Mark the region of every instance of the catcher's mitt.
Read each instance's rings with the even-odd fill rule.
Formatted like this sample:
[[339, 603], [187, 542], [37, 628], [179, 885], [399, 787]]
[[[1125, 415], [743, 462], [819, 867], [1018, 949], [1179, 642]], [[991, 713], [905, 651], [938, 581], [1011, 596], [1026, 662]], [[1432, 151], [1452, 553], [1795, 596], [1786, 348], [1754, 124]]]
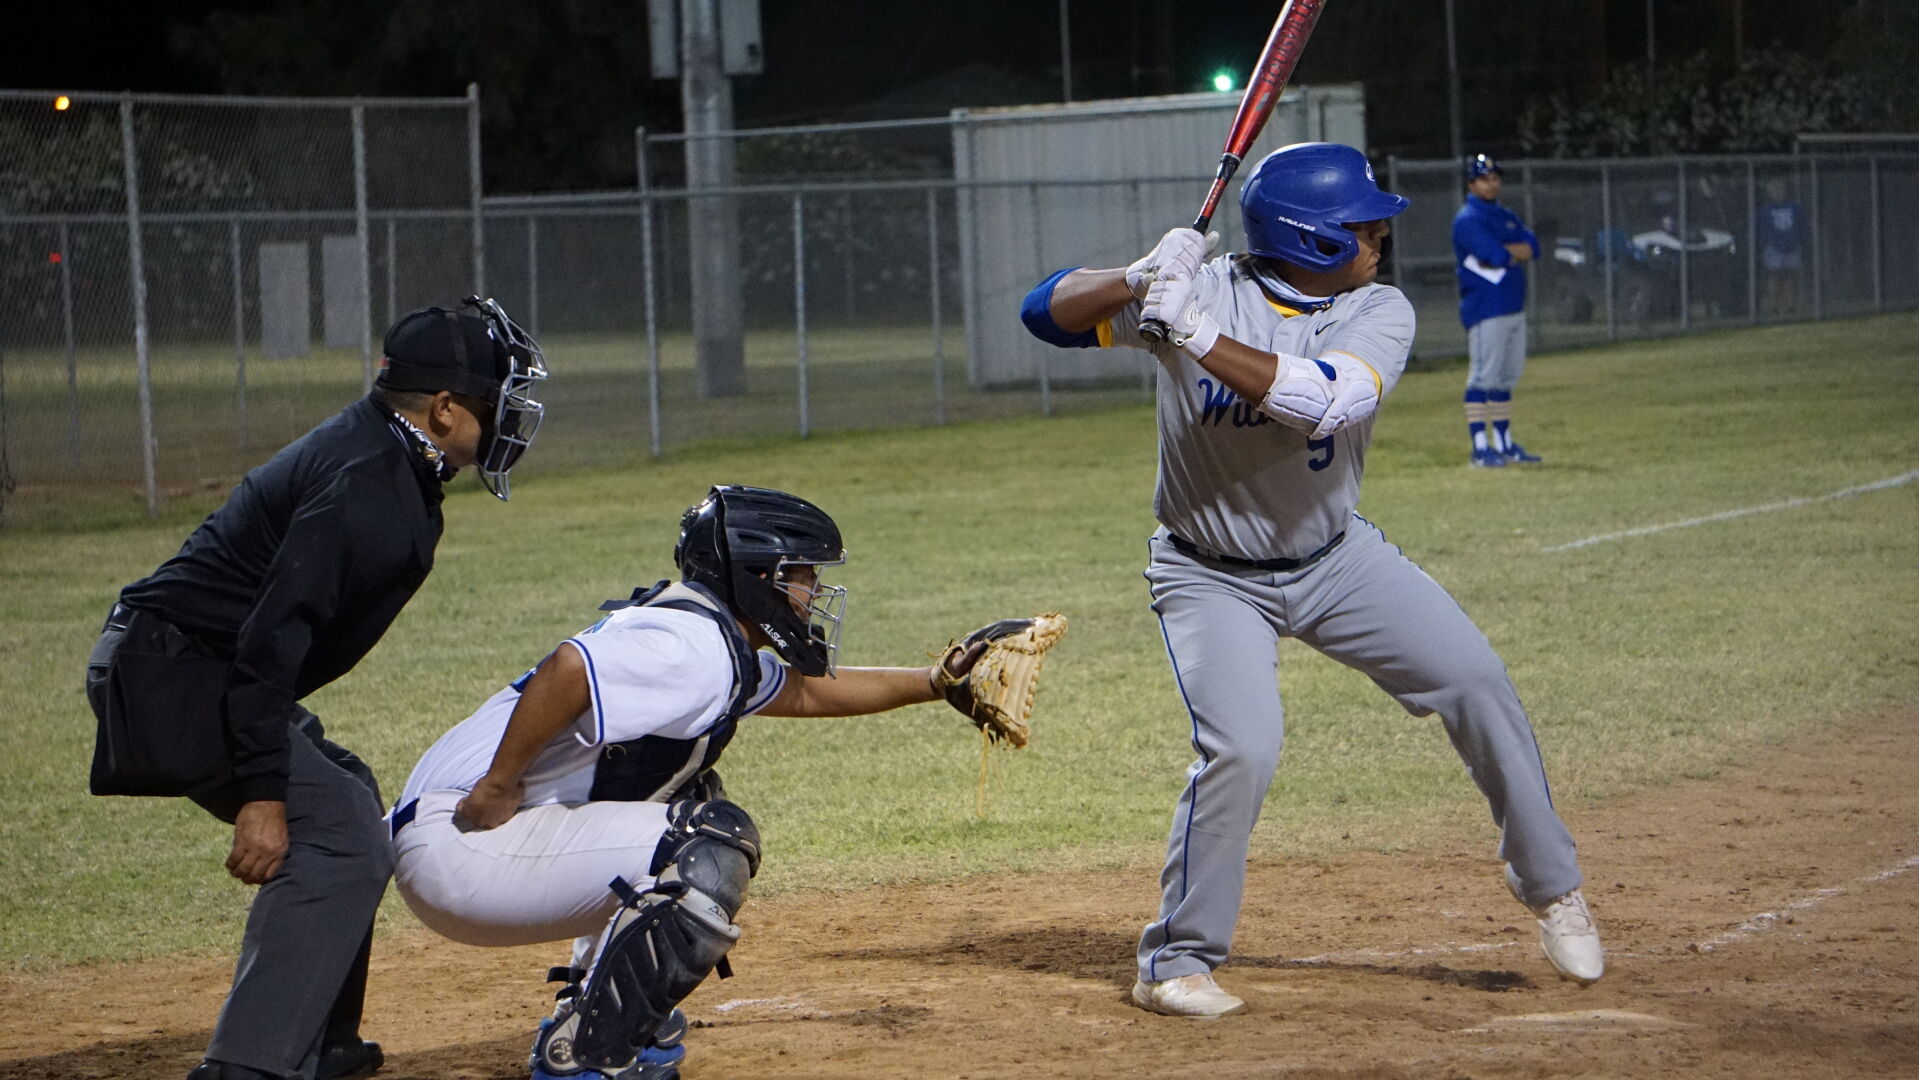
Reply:
[[952, 706], [972, 720], [990, 738], [1020, 748], [1027, 744], [1030, 718], [1038, 675], [1047, 651], [1066, 633], [1067, 619], [1055, 611], [1027, 619], [1004, 619], [975, 631], [949, 647], [934, 668], [932, 685]]

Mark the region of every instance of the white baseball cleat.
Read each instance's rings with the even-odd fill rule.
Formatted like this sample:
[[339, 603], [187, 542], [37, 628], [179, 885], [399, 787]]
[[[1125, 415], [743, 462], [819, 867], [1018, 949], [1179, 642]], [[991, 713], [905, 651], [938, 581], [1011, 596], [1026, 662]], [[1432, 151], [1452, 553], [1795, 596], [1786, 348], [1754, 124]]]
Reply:
[[1247, 1008], [1243, 1000], [1226, 992], [1219, 987], [1211, 973], [1198, 973], [1156, 982], [1136, 981], [1132, 991], [1132, 999], [1140, 1008], [1164, 1015], [1211, 1019], [1241, 1013]]
[[[1542, 947], [1550, 963], [1563, 978], [1587, 987], [1600, 979], [1604, 972], [1604, 955], [1596, 925], [1580, 890], [1575, 889], [1537, 908], [1527, 905], [1537, 919]], [[1506, 883], [1517, 900], [1520, 896], [1509, 875]]]

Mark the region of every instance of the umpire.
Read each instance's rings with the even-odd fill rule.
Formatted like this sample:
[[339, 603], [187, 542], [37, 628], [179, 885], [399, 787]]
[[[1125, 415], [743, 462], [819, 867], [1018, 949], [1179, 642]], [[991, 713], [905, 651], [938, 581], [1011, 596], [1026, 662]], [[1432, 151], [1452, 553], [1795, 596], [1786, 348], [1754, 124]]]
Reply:
[[476, 466], [487, 489], [505, 500], [509, 470], [532, 441], [543, 412], [532, 392], [547, 373], [539, 347], [492, 301], [470, 296], [459, 311], [432, 308], [407, 314], [387, 333], [380, 375], [372, 391], [253, 470], [155, 573], [122, 589], [89, 660], [86, 691], [99, 725], [89, 788], [98, 795], [186, 796], [234, 829], [226, 871], [259, 889], [248, 918], [235, 977], [194, 1080], [325, 1079], [370, 1074], [383, 1063], [379, 1046], [358, 1037], [374, 915], [391, 871], [390, 844], [376, 781], [362, 760], [329, 740], [301, 699], [347, 672], [372, 648], [430, 572], [442, 528], [443, 485], [462, 467]]

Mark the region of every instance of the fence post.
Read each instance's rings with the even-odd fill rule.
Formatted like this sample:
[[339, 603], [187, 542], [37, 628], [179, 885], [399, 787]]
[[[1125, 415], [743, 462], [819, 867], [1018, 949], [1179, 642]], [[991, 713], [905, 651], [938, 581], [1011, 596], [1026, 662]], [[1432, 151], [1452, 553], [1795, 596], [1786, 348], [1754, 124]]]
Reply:
[[365, 104], [355, 103], [351, 108], [353, 135], [356, 237], [359, 253], [359, 293], [363, 306], [359, 322], [363, 360], [363, 393], [372, 391], [374, 371], [371, 307], [370, 227], [368, 219], [368, 188], [366, 164]]
[[1876, 154], [1868, 157], [1871, 208], [1870, 221], [1870, 231], [1872, 247], [1872, 274], [1874, 310], [1885, 311], [1883, 280], [1883, 245], [1881, 231], [1881, 199], [1879, 170]]
[[1618, 340], [1618, 327], [1616, 307], [1616, 279], [1615, 264], [1620, 253], [1614, 250], [1617, 246], [1613, 230], [1610, 166], [1602, 162], [1600, 168], [1602, 207], [1602, 243], [1596, 245], [1596, 252], [1603, 260], [1607, 337], [1612, 341]]
[[[1152, 249], [1151, 239], [1147, 233], [1144, 205], [1144, 181], [1136, 181], [1131, 185], [1132, 201], [1132, 215], [1135, 227], [1135, 251], [1146, 252]], [[1158, 364], [1150, 355], [1141, 368], [1141, 392], [1150, 398], [1154, 390], [1154, 379]], [[1389, 172], [1389, 191], [1391, 183]]]
[[390, 326], [398, 321], [397, 304], [397, 217], [388, 216], [386, 222], [386, 288], [387, 316], [386, 325]]
[[229, 243], [232, 272], [232, 301], [235, 354], [235, 404], [236, 446], [243, 450], [249, 446], [250, 430], [247, 406], [243, 253], [240, 221], [237, 217], [229, 220]]
[[657, 288], [653, 255], [654, 245], [654, 201], [650, 187], [647, 147], [647, 129], [642, 126], [635, 129], [635, 143], [637, 186], [644, 199], [641, 218], [642, 240], [642, 268], [647, 350], [648, 393], [651, 455], [656, 458], [662, 455], [660, 360], [656, 295]]
[[1810, 191], [1809, 204], [1813, 282], [1813, 314], [1816, 321], [1824, 318], [1823, 275], [1823, 253], [1818, 162], [1819, 156], [1810, 153], [1807, 157], [1810, 173]]
[[481, 137], [481, 119], [479, 101], [479, 89], [477, 83], [468, 83], [469, 190], [473, 268], [472, 286], [476, 294], [482, 297], [487, 297], [485, 266]]
[[1746, 184], [1748, 199], [1748, 240], [1747, 244], [1749, 323], [1755, 325], [1759, 322], [1759, 267], [1757, 250], [1758, 240], [1758, 211], [1756, 177], [1756, 162], [1749, 156], [1746, 161]]
[[1688, 246], [1689, 224], [1689, 202], [1685, 164], [1683, 157], [1675, 162], [1677, 185], [1677, 239], [1679, 243], [1679, 319], [1682, 332], [1690, 329], [1690, 264]]
[[933, 381], [936, 424], [944, 426], [948, 421], [944, 376], [940, 237], [937, 188], [927, 188], [927, 209], [929, 256], [929, 273], [933, 343]]
[[72, 255], [70, 225], [63, 219], [59, 227], [60, 276], [65, 342], [68, 395], [68, 452], [70, 467], [79, 468], [80, 430], [77, 379], [77, 348], [71, 274]]
[[806, 288], [803, 194], [796, 190], [792, 196], [794, 255], [795, 321], [797, 344], [798, 433], [802, 439], [810, 436], [808, 381], [808, 347], [806, 327]]
[[[1033, 244], [1036, 269], [1036, 274], [1043, 277], [1046, 271], [1043, 250], [1043, 235], [1039, 187], [1036, 182], [1029, 186]], [[1046, 417], [1054, 416], [1054, 411], [1049, 374], [1049, 362], [1042, 353], [1037, 366], [1041, 414]]]
[[132, 94], [123, 91], [120, 110], [121, 143], [126, 190], [125, 195], [128, 220], [129, 268], [133, 307], [144, 486], [149, 517], [158, 517], [159, 497], [157, 482], [157, 446], [154, 433], [147, 295], [142, 241], [137, 150], [134, 127]]
[[974, 245], [977, 241], [976, 209], [974, 203], [972, 148], [972, 133], [967, 121], [967, 109], [955, 109], [952, 114], [954, 151], [956, 242], [960, 259], [963, 335], [966, 348], [968, 377], [977, 385], [977, 367], [981, 351], [977, 310], [980, 304], [978, 281], [979, 270]]
[[529, 332], [537, 338], [540, 334], [539, 307], [538, 217], [529, 210], [526, 216], [526, 246]]
[[[1528, 267], [1532, 279], [1529, 283], [1526, 299], [1527, 305], [1536, 311], [1540, 308], [1535, 299], [1541, 292], [1548, 276], [1544, 271], [1551, 261], [1551, 251], [1542, 247], [1543, 259], [1537, 259]], [[1533, 177], [1533, 168], [1530, 161], [1524, 161], [1521, 167], [1521, 175], [1525, 211], [1524, 220], [1527, 228], [1536, 230], [1538, 226]], [[1528, 350], [1543, 349], [1549, 345], [1550, 337], [1544, 331], [1546, 321], [1543, 311], [1538, 319], [1528, 316], [1528, 334], [1538, 333], [1537, 345], [1528, 343]]]

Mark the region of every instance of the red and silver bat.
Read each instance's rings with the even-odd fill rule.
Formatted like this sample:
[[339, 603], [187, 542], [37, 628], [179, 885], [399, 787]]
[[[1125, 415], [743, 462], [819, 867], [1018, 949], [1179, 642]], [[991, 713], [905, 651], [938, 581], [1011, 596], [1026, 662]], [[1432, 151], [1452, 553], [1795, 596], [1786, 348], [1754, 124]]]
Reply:
[[[1197, 231], [1204, 234], [1229, 182], [1269, 118], [1295, 68], [1323, 8], [1325, 0], [1288, 0], [1278, 17], [1258, 61], [1233, 120], [1212, 185], [1192, 226]], [[1145, 320], [1138, 330], [1149, 341], [1163, 341], [1169, 328], [1159, 320]]]

